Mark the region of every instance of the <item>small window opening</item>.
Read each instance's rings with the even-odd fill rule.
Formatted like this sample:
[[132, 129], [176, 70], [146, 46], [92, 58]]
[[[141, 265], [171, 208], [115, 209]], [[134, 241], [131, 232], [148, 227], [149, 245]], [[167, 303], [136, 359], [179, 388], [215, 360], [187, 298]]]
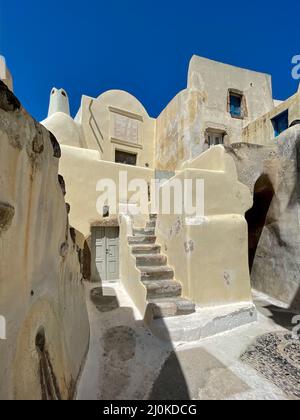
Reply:
[[130, 153], [122, 151], [116, 150], [115, 153], [115, 162], [118, 163], [136, 166], [137, 160], [137, 154]]
[[272, 119], [273, 129], [274, 127], [274, 134], [276, 138], [278, 136], [289, 127], [289, 117], [288, 110], [287, 110], [284, 112]]
[[239, 95], [234, 93], [230, 93], [230, 112], [231, 116], [236, 117], [242, 117], [242, 95]]
[[224, 144], [224, 140], [225, 132], [209, 130], [207, 132], [207, 138], [206, 143], [207, 143], [209, 147], [221, 144], [222, 145]]

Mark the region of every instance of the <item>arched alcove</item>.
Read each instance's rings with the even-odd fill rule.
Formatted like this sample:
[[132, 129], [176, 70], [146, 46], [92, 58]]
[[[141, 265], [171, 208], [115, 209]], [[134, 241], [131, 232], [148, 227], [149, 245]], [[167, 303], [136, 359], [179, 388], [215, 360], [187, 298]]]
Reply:
[[271, 182], [269, 178], [266, 174], [262, 174], [257, 180], [254, 188], [253, 199], [253, 207], [247, 212], [245, 216], [248, 223], [248, 238], [249, 260], [249, 267], [251, 272], [257, 248], [263, 229], [267, 221], [267, 216], [268, 212], [272, 199], [274, 195], [274, 190]]

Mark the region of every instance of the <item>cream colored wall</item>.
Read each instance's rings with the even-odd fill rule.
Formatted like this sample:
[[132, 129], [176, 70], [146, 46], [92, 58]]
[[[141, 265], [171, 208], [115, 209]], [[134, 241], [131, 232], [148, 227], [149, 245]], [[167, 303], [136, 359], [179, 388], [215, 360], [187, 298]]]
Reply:
[[84, 148], [86, 145], [83, 129], [79, 123], [74, 121], [70, 116], [65, 113], [59, 112], [53, 114], [45, 120], [41, 122], [49, 131], [53, 133], [60, 143], [65, 145]]
[[0, 81], [1, 79], [12, 92], [13, 92], [13, 79], [11, 74], [6, 64], [5, 58], [4, 57], [0, 55]]
[[273, 102], [271, 80], [271, 76], [267, 74], [261, 73], [218, 62], [197, 56], [193, 56], [190, 62], [188, 74], [188, 89], [200, 91], [206, 94], [206, 105], [209, 111], [214, 111], [212, 117], [217, 123], [219, 119], [224, 120], [224, 118], [231, 123], [235, 123], [232, 119], [230, 115], [226, 115], [227, 103], [227, 97], [228, 89], [236, 89], [242, 91], [246, 98], [248, 117], [244, 118], [246, 123], [260, 117], [273, 108]]
[[89, 326], [77, 251], [71, 238], [65, 202], [58, 180], [58, 160], [54, 155], [53, 141], [46, 129], [34, 121], [0, 82], [0, 309], [7, 322], [7, 340], [0, 340], [0, 399], [42, 399], [42, 392], [39, 355], [35, 344], [36, 334], [41, 327], [45, 329], [46, 345], [62, 398], [66, 399], [72, 396], [75, 384], [85, 357], [89, 341]]
[[198, 93], [185, 90], [178, 94], [162, 112], [157, 119], [156, 130], [155, 168], [159, 170], [172, 171], [179, 169], [181, 163], [190, 158], [191, 151], [189, 143], [193, 142], [200, 147], [199, 138], [191, 138], [191, 131], [194, 126], [196, 132], [200, 130], [200, 119], [198, 103], [201, 99]]
[[127, 215], [121, 213], [119, 218], [120, 224], [120, 280], [126, 290], [143, 317], [145, 316], [147, 305], [147, 292], [146, 288], [141, 281], [141, 272], [136, 266], [136, 258], [131, 252], [131, 248], [128, 243], [128, 236], [132, 235], [133, 220]]
[[[243, 301], [251, 301], [251, 294], [248, 259], [247, 224], [243, 214], [252, 206], [252, 200], [250, 192], [247, 187], [237, 181], [235, 165], [231, 157], [228, 159], [222, 146], [215, 146], [194, 161], [190, 162], [188, 167], [174, 177], [181, 180], [188, 179], [204, 179], [205, 195], [204, 217], [181, 215], [158, 215], [157, 228], [158, 243], [162, 244], [162, 250], [168, 257], [168, 263], [175, 269], [175, 278], [182, 283], [184, 296], [203, 306], [209, 306], [227, 304]], [[161, 195], [166, 194], [167, 182], [162, 188]]]
[[290, 125], [293, 121], [300, 120], [300, 89], [298, 92], [287, 100], [282, 102], [271, 111], [267, 113], [260, 118], [251, 123], [243, 129], [242, 138], [242, 142], [264, 145], [275, 145], [276, 141], [274, 137], [274, 128], [272, 123], [272, 119], [288, 109], [289, 113], [289, 123]]
[[[271, 85], [271, 79], [268, 75], [220, 63], [200, 57], [195, 56], [190, 60], [187, 89], [179, 93], [170, 103], [157, 119], [156, 142], [156, 169], [172, 171], [180, 169], [185, 160], [194, 158], [207, 149], [206, 138], [206, 129], [212, 129], [227, 133], [224, 139], [225, 144], [241, 141], [243, 127], [274, 108]], [[227, 108], [228, 93], [229, 89], [241, 91], [246, 99], [247, 113], [244, 119], [232, 118]]]
[[[121, 171], [126, 171], [129, 183], [133, 179], [143, 179], [150, 183], [154, 175], [154, 170], [145, 168], [118, 164], [100, 160], [100, 153], [94, 150], [82, 149], [61, 145], [62, 152], [62, 156], [59, 169], [65, 180], [67, 192], [66, 201], [71, 205], [70, 215], [69, 215], [72, 226], [82, 233], [85, 237], [89, 237], [91, 224], [102, 218], [98, 213], [96, 207], [97, 200], [101, 193], [96, 191], [97, 182], [106, 178], [113, 180], [117, 187], [117, 197], [121, 197], [117, 204], [125, 202], [124, 191], [119, 191], [119, 175]], [[129, 192], [128, 201], [132, 198]]]
[[[137, 154], [137, 166], [146, 167], [146, 164], [153, 169], [154, 159], [155, 120], [149, 117], [145, 109], [137, 99], [128, 93], [123, 91], [114, 90], [106, 92], [96, 99], [85, 96], [82, 97], [81, 107], [75, 120], [82, 124], [85, 138], [85, 147], [91, 149], [99, 151], [102, 160], [115, 162], [115, 149]], [[119, 139], [114, 139], [113, 120], [118, 109], [123, 116], [128, 116], [139, 123], [139, 138], [138, 143], [122, 141], [116, 141]]]

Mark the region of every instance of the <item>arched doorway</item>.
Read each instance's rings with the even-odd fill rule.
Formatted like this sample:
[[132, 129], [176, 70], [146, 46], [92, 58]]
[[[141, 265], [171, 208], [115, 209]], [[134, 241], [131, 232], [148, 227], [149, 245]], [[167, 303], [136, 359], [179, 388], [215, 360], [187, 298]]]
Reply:
[[262, 174], [257, 180], [254, 188], [253, 203], [253, 207], [247, 212], [245, 216], [248, 223], [248, 238], [249, 260], [249, 267], [251, 272], [257, 248], [263, 228], [267, 222], [267, 216], [268, 212], [272, 199], [274, 195], [274, 190], [269, 178], [266, 174]]

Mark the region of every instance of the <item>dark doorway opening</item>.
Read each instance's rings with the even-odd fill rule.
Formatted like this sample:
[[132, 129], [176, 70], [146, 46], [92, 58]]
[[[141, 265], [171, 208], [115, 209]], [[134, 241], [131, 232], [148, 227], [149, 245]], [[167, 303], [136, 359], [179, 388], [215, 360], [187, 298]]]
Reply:
[[267, 224], [267, 216], [273, 196], [274, 196], [274, 190], [269, 178], [267, 175], [263, 174], [256, 182], [254, 189], [253, 203], [253, 207], [247, 212], [245, 216], [248, 223], [248, 238], [249, 260], [249, 267], [251, 272], [257, 248], [264, 226]]

